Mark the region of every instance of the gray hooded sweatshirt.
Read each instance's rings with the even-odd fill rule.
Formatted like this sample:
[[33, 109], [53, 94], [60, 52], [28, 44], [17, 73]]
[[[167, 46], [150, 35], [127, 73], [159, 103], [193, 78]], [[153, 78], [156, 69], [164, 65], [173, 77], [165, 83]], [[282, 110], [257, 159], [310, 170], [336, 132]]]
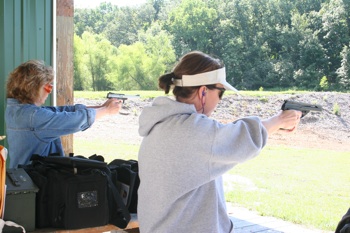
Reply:
[[202, 114], [198, 114], [193, 105], [178, 102], [166, 97], [157, 97], [151, 105], [144, 108], [139, 119], [139, 133], [143, 138], [138, 155], [139, 167], [139, 173], [141, 182], [138, 191], [138, 219], [141, 233], [226, 233], [233, 232], [233, 227], [227, 212], [223, 186], [222, 175], [238, 164], [257, 156], [266, 143], [267, 137], [267, 132], [258, 117], [249, 117], [227, 124], [223, 124]]

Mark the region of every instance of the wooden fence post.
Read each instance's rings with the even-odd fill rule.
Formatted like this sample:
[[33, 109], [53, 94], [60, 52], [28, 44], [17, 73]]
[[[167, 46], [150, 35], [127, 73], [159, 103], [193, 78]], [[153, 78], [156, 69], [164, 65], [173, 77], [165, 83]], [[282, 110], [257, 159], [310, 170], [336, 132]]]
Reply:
[[[73, 53], [74, 31], [74, 0], [56, 0], [57, 11], [56, 12], [56, 83], [57, 105], [70, 105], [74, 104], [73, 79], [73, 72], [74, 68], [73, 63]], [[62, 142], [64, 150], [66, 155], [73, 152], [73, 135], [62, 136]]]

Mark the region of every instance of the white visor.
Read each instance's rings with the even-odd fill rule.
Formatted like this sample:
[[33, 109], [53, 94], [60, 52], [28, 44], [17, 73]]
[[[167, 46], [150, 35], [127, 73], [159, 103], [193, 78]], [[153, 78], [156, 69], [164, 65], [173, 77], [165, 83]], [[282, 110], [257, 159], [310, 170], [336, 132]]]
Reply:
[[174, 82], [173, 80], [175, 86], [180, 86], [184, 87], [197, 86], [210, 85], [218, 83], [222, 84], [226, 90], [232, 90], [238, 92], [238, 90], [231, 85], [226, 81], [226, 74], [225, 67], [212, 71], [207, 72], [193, 75], [182, 75], [182, 79], [174, 79]]

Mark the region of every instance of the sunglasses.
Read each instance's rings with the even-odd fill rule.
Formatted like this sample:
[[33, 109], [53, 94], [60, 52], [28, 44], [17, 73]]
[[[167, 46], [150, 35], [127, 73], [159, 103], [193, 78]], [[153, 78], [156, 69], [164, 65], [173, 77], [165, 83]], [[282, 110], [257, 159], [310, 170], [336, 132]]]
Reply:
[[219, 95], [219, 99], [222, 99], [223, 96], [225, 91], [227, 90], [224, 88], [222, 88], [214, 86], [214, 87], [211, 88], [215, 89], [220, 90]]

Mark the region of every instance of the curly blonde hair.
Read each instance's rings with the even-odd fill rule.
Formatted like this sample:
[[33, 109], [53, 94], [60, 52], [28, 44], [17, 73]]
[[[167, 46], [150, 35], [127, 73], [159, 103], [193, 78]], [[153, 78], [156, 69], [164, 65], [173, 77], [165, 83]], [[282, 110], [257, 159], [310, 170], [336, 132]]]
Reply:
[[54, 80], [54, 72], [51, 66], [46, 66], [43, 61], [37, 60], [30, 60], [24, 63], [23, 63], [13, 70], [10, 74], [7, 83], [7, 98], [13, 98], [17, 99], [20, 103], [33, 103], [39, 94], [40, 87], [45, 84], [50, 83]]

